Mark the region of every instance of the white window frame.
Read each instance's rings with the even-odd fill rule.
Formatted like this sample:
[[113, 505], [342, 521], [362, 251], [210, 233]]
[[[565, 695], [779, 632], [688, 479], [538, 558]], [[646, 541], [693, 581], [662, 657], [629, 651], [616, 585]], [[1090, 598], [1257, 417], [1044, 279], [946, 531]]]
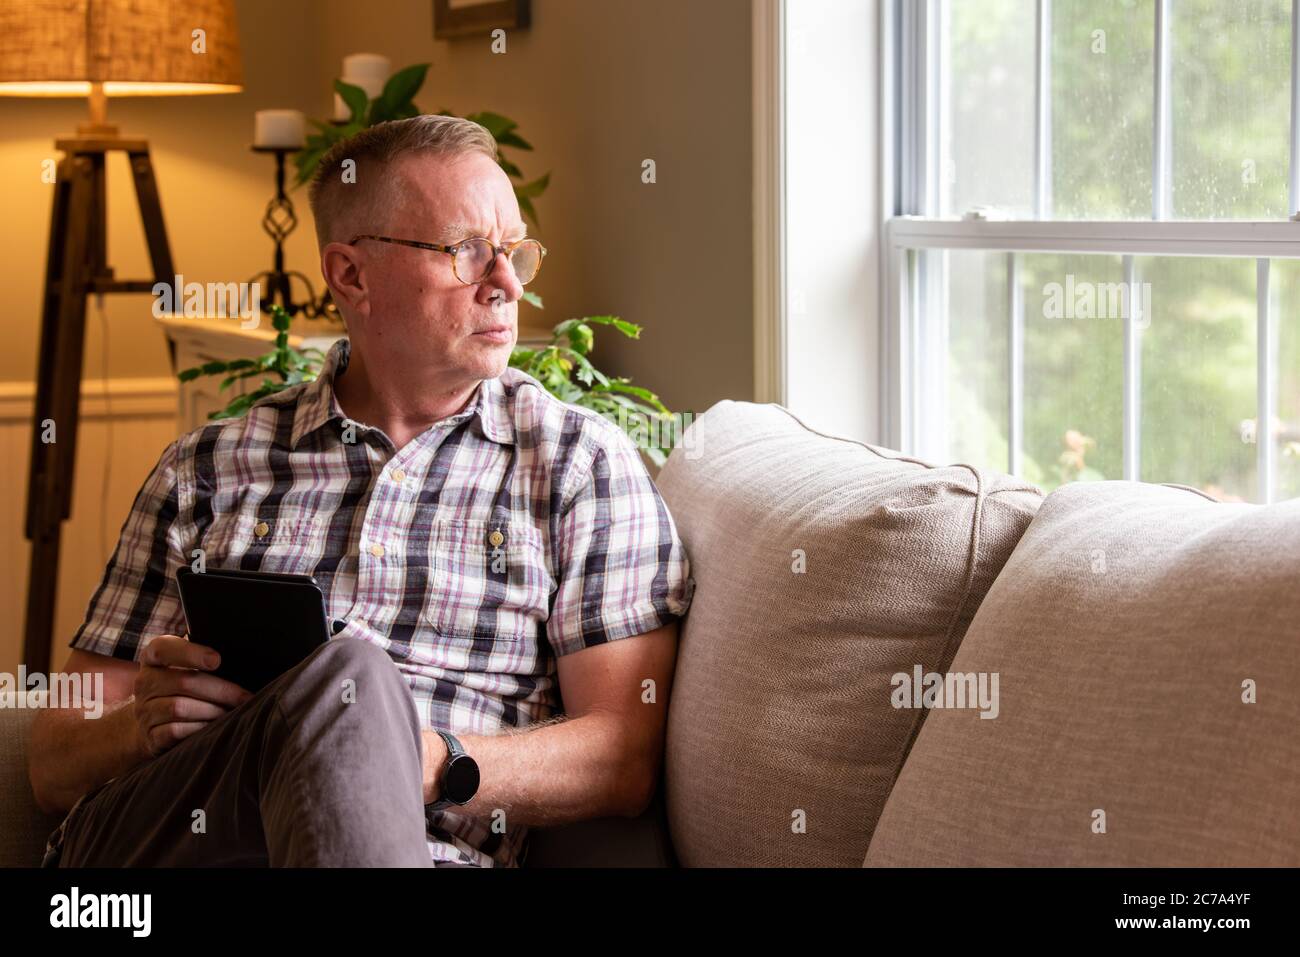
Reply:
[[[1194, 221], [1169, 219], [1171, 188], [1169, 0], [1155, 0], [1153, 204], [1151, 221], [1070, 221], [1050, 219], [1051, 209], [1050, 0], [1037, 0], [1034, 171], [1034, 220], [939, 219], [939, 159], [947, 132], [943, 127], [945, 88], [938, 39], [946, 28], [947, 0], [881, 0], [881, 207], [884, 217], [880, 264], [881, 363], [880, 432], [887, 444], [915, 456], [941, 455], [947, 442], [932, 426], [944, 420], [930, 410], [945, 408], [946, 331], [941, 323], [915, 321], [914, 297], [943, 295], [947, 256], [914, 257], [919, 265], [931, 260], [938, 268], [910, 265], [914, 252], [959, 249], [1005, 252], [1008, 258], [1009, 414], [1007, 471], [1020, 475], [1023, 447], [1023, 305], [1018, 274], [1021, 254], [1043, 252], [1121, 255], [1126, 282], [1136, 281], [1135, 255], [1255, 258], [1257, 265], [1257, 408], [1256, 412], [1257, 502], [1273, 502], [1276, 497], [1276, 447], [1270, 429], [1277, 410], [1277, 305], [1269, 281], [1271, 259], [1300, 257], [1300, 76], [1300, 0], [1293, 1], [1289, 194], [1290, 221]], [[1140, 330], [1131, 318], [1125, 320], [1123, 359], [1123, 476], [1134, 481], [1140, 476]]]
[[757, 402], [787, 403], [788, 316], [786, 306], [786, 103], [786, 14], [784, 0], [755, 0], [751, 9], [752, 63], [752, 109], [754, 132], [752, 147], [753, 181], [754, 339], [754, 397]]

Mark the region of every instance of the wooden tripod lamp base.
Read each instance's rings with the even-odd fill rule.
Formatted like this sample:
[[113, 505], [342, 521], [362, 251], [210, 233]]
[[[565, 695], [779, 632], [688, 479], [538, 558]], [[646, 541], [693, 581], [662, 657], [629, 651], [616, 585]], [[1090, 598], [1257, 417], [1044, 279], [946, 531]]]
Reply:
[[[71, 511], [84, 346], [87, 297], [92, 293], [151, 292], [155, 282], [173, 282], [174, 270], [156, 181], [146, 139], [122, 138], [114, 127], [94, 122], [80, 127], [77, 135], [56, 140], [56, 147], [65, 153], [57, 169], [44, 292], [25, 529], [31, 548], [23, 659], [30, 672], [49, 673], [57, 589], [61, 527]], [[106, 159], [110, 151], [126, 152], [130, 166], [154, 276], [152, 280], [118, 280], [107, 262]]]

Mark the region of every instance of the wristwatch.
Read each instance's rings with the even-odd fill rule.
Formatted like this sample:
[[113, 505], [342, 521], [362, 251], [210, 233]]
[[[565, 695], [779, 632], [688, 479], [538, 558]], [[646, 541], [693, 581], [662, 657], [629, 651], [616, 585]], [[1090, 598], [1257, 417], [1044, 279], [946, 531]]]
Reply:
[[454, 805], [464, 805], [473, 799], [479, 787], [480, 775], [478, 766], [474, 759], [468, 755], [457, 738], [448, 732], [437, 730], [448, 749], [448, 760], [442, 772], [439, 784], [439, 798], [427, 807], [434, 809], [438, 809]]

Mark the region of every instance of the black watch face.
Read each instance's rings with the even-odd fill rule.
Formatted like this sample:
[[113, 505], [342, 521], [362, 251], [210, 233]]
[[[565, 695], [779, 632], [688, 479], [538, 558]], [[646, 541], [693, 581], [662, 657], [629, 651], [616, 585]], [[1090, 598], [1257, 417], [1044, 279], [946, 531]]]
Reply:
[[465, 754], [454, 759], [447, 768], [442, 785], [442, 797], [460, 804], [467, 803], [477, 792], [480, 778], [479, 769], [474, 759]]

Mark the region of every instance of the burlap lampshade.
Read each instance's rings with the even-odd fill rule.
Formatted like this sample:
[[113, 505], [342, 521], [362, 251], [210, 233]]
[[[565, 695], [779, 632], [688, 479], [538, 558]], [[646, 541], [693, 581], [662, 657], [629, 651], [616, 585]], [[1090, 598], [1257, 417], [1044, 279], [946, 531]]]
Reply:
[[88, 96], [93, 82], [102, 82], [105, 96], [239, 92], [243, 83], [234, 0], [8, 0], [0, 5], [0, 95], [43, 96]]

